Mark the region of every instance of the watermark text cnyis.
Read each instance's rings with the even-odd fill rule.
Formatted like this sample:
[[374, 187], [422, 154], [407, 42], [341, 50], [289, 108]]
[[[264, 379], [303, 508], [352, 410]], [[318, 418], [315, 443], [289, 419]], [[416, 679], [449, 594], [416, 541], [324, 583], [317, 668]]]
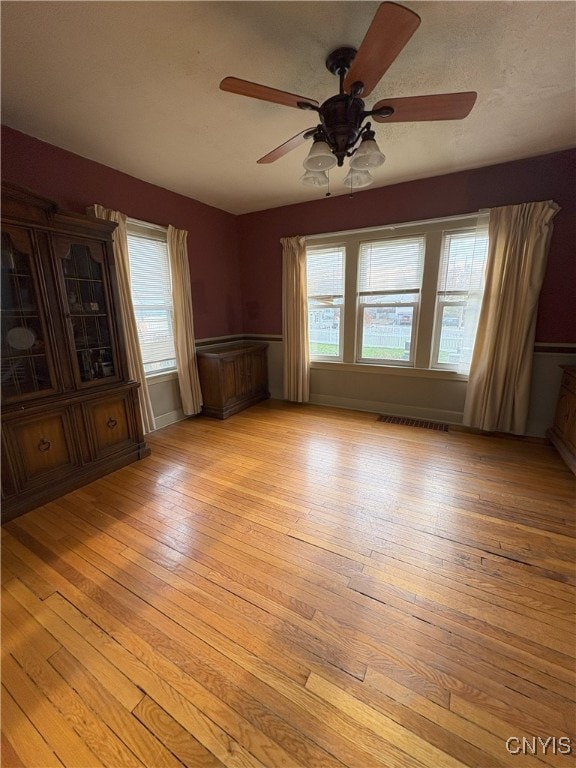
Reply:
[[516, 736], [507, 737], [505, 744], [507, 752], [513, 755], [570, 755], [575, 754], [575, 748], [576, 744], [569, 736], [540, 736], [536, 737]]

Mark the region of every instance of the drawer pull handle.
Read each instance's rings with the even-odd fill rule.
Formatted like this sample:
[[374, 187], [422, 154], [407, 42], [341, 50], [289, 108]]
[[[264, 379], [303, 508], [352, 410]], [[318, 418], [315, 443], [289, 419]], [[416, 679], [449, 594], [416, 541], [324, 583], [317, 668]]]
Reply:
[[108, 420], [107, 425], [110, 429], [114, 429], [117, 425], [117, 420], [112, 417], [111, 416]]
[[42, 438], [38, 445], [38, 449], [42, 452], [45, 452], [51, 449], [51, 442], [47, 440], [44, 438]]

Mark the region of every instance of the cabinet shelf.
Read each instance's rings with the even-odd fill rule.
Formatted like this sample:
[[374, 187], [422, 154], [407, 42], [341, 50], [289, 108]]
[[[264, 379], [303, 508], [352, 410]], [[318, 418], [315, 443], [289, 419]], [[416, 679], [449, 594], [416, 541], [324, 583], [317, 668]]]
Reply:
[[88, 317], [92, 318], [93, 317], [102, 317], [104, 318], [108, 316], [104, 313], [98, 312], [71, 312], [70, 315], [72, 317], [81, 318]]
[[96, 342], [92, 343], [88, 342], [82, 343], [76, 343], [75, 348], [76, 352], [83, 351], [95, 351], [110, 350], [113, 348], [108, 344], [100, 344]]
[[13, 318], [11, 317], [32, 319], [40, 317], [36, 309], [29, 309], [7, 308], [3, 307], [2, 312], [2, 316], [6, 318]]
[[12, 269], [8, 268], [2, 267], [3, 278], [4, 277], [31, 278], [31, 273], [27, 272], [18, 272]]
[[19, 359], [33, 357], [46, 357], [46, 353], [39, 351], [35, 352], [21, 351], [6, 351], [2, 350], [2, 358], [4, 362], [11, 359]]

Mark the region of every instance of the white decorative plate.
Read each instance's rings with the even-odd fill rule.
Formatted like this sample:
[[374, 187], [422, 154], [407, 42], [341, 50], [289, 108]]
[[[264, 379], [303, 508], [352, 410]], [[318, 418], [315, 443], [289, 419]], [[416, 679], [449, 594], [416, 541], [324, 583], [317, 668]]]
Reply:
[[16, 327], [9, 330], [6, 335], [6, 339], [8, 343], [13, 349], [24, 350], [31, 348], [36, 340], [36, 335], [31, 329], [24, 327]]

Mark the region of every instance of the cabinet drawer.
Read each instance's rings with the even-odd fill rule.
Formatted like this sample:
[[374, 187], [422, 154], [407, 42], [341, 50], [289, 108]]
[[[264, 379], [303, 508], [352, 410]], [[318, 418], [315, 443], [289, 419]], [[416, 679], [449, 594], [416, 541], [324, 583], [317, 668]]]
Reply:
[[75, 439], [72, 419], [67, 409], [61, 409], [44, 415], [20, 416], [5, 422], [4, 431], [6, 449], [10, 454], [15, 473], [17, 485], [22, 489], [37, 486], [66, 475], [74, 468], [80, 465]]
[[91, 401], [84, 403], [84, 409], [94, 456], [95, 459], [118, 451], [135, 442], [136, 428], [133, 400], [129, 394], [124, 393], [101, 399]]

